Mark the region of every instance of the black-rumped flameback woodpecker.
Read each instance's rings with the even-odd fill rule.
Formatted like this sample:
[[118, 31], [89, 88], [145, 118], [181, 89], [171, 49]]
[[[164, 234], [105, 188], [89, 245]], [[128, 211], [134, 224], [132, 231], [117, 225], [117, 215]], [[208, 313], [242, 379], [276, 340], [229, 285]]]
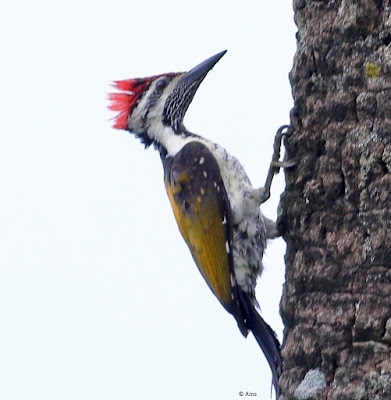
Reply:
[[110, 109], [117, 112], [113, 127], [130, 131], [147, 147], [153, 144], [160, 154], [164, 169], [164, 180], [166, 189], [179, 229], [189, 248], [199, 270], [212, 291], [226, 310], [234, 316], [241, 332], [246, 337], [251, 330], [266, 357], [272, 371], [273, 383], [278, 398], [279, 390], [278, 381], [282, 368], [279, 343], [274, 332], [256, 311], [258, 306], [255, 296], [256, 279], [262, 274], [262, 259], [267, 239], [277, 237], [275, 223], [262, 215], [259, 205], [268, 198], [271, 179], [265, 187], [254, 188], [239, 161], [219, 145], [189, 131], [183, 125], [184, 116], [199, 86], [207, 74], [225, 53], [225, 50], [208, 59], [186, 73], [169, 73], [146, 78], [114, 81], [117, 92], [109, 95]]

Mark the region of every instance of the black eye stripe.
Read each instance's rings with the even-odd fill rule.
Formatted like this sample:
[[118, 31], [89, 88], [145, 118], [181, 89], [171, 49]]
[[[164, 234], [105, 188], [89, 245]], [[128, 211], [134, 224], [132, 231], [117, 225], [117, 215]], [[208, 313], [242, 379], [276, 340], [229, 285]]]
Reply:
[[145, 125], [145, 123], [147, 119], [148, 114], [151, 109], [154, 108], [157, 102], [160, 97], [162, 92], [170, 82], [171, 81], [171, 77], [162, 77], [157, 80], [154, 88], [153, 91], [147, 100], [147, 104], [145, 108], [145, 110], [142, 116], [143, 121]]

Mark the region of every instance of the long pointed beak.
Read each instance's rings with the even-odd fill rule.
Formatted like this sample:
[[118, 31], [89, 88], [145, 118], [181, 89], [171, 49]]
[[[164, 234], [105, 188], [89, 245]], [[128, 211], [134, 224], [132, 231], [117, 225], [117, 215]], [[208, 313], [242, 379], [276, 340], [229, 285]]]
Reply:
[[207, 74], [214, 66], [224, 55], [228, 51], [225, 50], [209, 58], [198, 65], [192, 69], [181, 79], [181, 83], [185, 84], [188, 87], [192, 85], [195, 82], [201, 83]]
[[186, 112], [199, 86], [207, 74], [226, 52], [225, 50], [209, 58], [186, 73], [185, 72], [177, 83], [173, 91], [169, 96], [166, 101], [164, 109], [164, 120], [167, 125], [171, 125], [176, 132], [184, 131], [183, 120]]

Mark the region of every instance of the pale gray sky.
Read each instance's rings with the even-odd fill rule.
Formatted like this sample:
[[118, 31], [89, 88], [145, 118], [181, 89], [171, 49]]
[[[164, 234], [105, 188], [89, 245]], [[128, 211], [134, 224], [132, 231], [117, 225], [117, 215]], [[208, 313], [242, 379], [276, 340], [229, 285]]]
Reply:
[[[110, 81], [187, 70], [225, 48], [228, 52], [207, 76], [190, 107], [185, 123], [190, 130], [221, 144], [242, 162], [255, 185], [263, 185], [272, 151], [273, 134], [280, 125], [288, 123], [292, 102], [288, 76], [295, 48], [295, 30], [291, 0], [260, 1], [199, 1], [189, 3], [177, 0], [88, 2], [69, 0], [65, 2], [13, 0], [3, 2], [0, 8], [1, 93], [0, 111], [0, 396], [1, 400], [205, 399], [240, 399], [239, 392], [251, 391], [263, 400], [271, 397], [271, 374], [262, 353], [252, 336], [246, 340], [242, 337], [232, 316], [225, 312], [203, 281], [178, 230], [164, 188], [159, 155], [151, 149], [147, 151], [128, 133], [111, 129], [110, 114], [106, 109]], [[264, 317], [282, 340], [282, 325], [278, 312], [284, 274], [284, 243], [280, 238], [269, 245], [265, 259], [265, 274], [258, 284], [257, 294]], [[265, 214], [274, 219], [284, 177], [278, 176], [271, 200], [262, 207]]]

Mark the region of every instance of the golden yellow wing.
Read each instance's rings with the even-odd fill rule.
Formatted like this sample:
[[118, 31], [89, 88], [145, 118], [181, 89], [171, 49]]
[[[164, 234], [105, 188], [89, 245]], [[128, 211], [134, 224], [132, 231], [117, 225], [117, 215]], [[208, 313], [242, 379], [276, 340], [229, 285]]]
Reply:
[[234, 315], [237, 302], [235, 280], [233, 275], [232, 246], [232, 218], [229, 202], [216, 160], [206, 147], [198, 142], [190, 142], [174, 157], [168, 157], [164, 160], [165, 176], [165, 184], [168, 195], [179, 229], [188, 245], [197, 266], [210, 288], [226, 309]]

